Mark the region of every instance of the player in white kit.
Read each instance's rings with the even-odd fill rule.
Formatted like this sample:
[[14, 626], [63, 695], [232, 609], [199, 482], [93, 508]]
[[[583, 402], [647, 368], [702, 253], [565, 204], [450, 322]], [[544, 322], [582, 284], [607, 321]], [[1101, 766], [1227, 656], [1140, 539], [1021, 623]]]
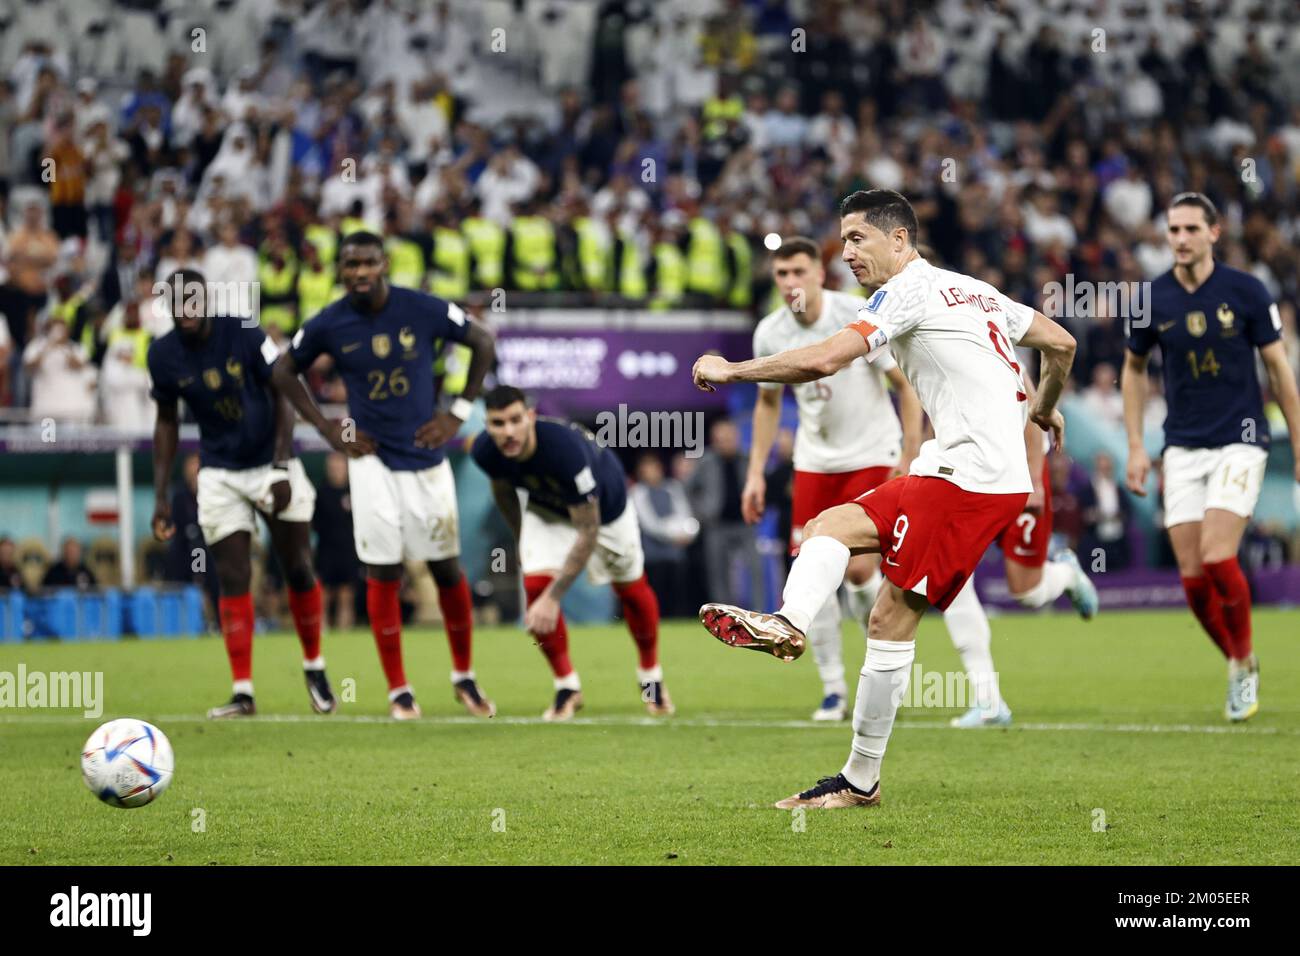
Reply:
[[[837, 808], [879, 805], [881, 763], [914, 657], [916, 628], [927, 606], [949, 607], [989, 545], [1022, 511], [1032, 487], [1024, 440], [1025, 413], [1061, 445], [1065, 422], [1056, 407], [1074, 359], [1075, 341], [1065, 329], [1031, 308], [1012, 301], [986, 282], [930, 266], [914, 248], [918, 222], [909, 202], [891, 189], [852, 193], [840, 206], [843, 256], [861, 285], [878, 287], [852, 324], [814, 345], [736, 364], [712, 354], [697, 359], [692, 376], [701, 389], [736, 381], [802, 383], [830, 375], [863, 356], [876, 360], [889, 347], [932, 421], [936, 437], [923, 445], [909, 472], [848, 503], [828, 509], [805, 527], [803, 545], [787, 579], [782, 609], [772, 616], [728, 605], [705, 604], [700, 619], [708, 631], [727, 645], [755, 649], [789, 661], [802, 654], [813, 619], [838, 589], [853, 553], [880, 552], [885, 582], [871, 612], [867, 656], [861, 673], [853, 719], [854, 737], [849, 759], [841, 771], [776, 804], [780, 808]], [[1039, 386], [1031, 408], [1012, 345], [1036, 348], [1044, 355]]]
[[[890, 355], [884, 354], [873, 364], [861, 359], [820, 380], [794, 385], [799, 415], [794, 451], [791, 552], [797, 554], [805, 524], [825, 510], [864, 495], [897, 474], [906, 474], [920, 446], [923, 412], [918, 397]], [[863, 298], [822, 288], [826, 277], [815, 241], [794, 236], [773, 252], [772, 276], [786, 304], [762, 319], [753, 337], [755, 358], [822, 341], [854, 321]], [[990, 649], [992, 629], [970, 581], [944, 613], [950, 636], [961, 656], [976, 696], [969, 710], [952, 722], [959, 727], [1005, 726], [1011, 722], [1011, 712], [1001, 698]], [[847, 715], [840, 604], [834, 597], [824, 604], [807, 633], [823, 686], [823, 700], [812, 716], [814, 720], [843, 720]], [[778, 427], [783, 386], [779, 383], [761, 383], [753, 415], [753, 437], [742, 507], [745, 520], [753, 524], [763, 516], [765, 493], [764, 467]], [[866, 630], [868, 617], [882, 581], [879, 555], [860, 554], [850, 560], [844, 583], [850, 615]], [[887, 387], [899, 394], [899, 414], [895, 413]]]

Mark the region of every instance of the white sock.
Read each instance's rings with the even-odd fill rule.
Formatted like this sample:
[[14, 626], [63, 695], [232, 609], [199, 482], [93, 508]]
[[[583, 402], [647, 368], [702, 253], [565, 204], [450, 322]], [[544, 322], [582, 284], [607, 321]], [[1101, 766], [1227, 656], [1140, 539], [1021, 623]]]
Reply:
[[850, 757], [841, 772], [851, 784], [864, 791], [870, 791], [879, 781], [881, 763], [899, 704], [905, 694], [915, 653], [915, 641], [888, 641], [868, 639], [866, 660], [861, 671], [853, 718], [854, 737]]
[[867, 581], [860, 585], [856, 585], [847, 580], [843, 583], [846, 590], [847, 605], [850, 617], [859, 623], [863, 630], [865, 639], [868, 631], [868, 623], [871, 611], [884, 579], [878, 568]]
[[974, 705], [990, 716], [997, 713], [1001, 703], [998, 679], [991, 654], [991, 630], [987, 617], [975, 591], [973, 577], [969, 579], [944, 613], [944, 620], [953, 644], [960, 656], [975, 696]]
[[1013, 595], [1019, 604], [1028, 608], [1041, 608], [1049, 605], [1064, 593], [1073, 580], [1074, 574], [1073, 570], [1069, 565], [1055, 561], [1048, 561], [1043, 566], [1039, 583], [1024, 593]]
[[838, 694], [842, 697], [847, 695], [842, 649], [841, 613], [837, 597], [833, 595], [823, 605], [806, 632], [823, 685], [825, 694]]
[[554, 687], [557, 691], [564, 689], [575, 691], [579, 691], [581, 686], [578, 674], [575, 669], [563, 677], [554, 678]]
[[783, 605], [777, 613], [806, 635], [812, 622], [828, 599], [833, 598], [844, 576], [850, 556], [849, 548], [832, 537], [819, 535], [803, 542], [788, 575], [783, 594]]
[[451, 683], [455, 684], [463, 680], [470, 679], [475, 679], [475, 673], [471, 670], [461, 672], [463, 671], [452, 670], [450, 674], [450, 679]]
[[321, 671], [325, 670], [325, 662], [323, 656], [318, 655], [316, 658], [309, 660], [304, 660], [303, 665], [304, 671]]
[[249, 680], [238, 680], [233, 682], [233, 693], [236, 695], [242, 694], [250, 696], [253, 696], [253, 683], [251, 679]]
[[636, 670], [638, 682], [643, 684], [647, 683], [660, 682], [663, 680], [663, 673], [661, 664], [649, 669], [644, 669], [638, 666]]

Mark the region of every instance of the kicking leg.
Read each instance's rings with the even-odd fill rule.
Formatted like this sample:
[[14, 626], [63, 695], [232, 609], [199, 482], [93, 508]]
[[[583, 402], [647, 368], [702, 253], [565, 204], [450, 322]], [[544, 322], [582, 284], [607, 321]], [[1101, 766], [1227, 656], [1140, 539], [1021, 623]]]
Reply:
[[845, 504], [826, 510], [805, 526], [805, 537], [788, 576], [783, 596], [785, 602], [775, 616], [722, 604], [705, 604], [700, 611], [701, 620], [708, 631], [728, 645], [761, 651], [791, 662], [803, 653], [806, 634], [814, 619], [828, 599], [832, 598], [843, 579], [852, 553], [879, 551], [879, 536], [873, 521], [858, 504]]

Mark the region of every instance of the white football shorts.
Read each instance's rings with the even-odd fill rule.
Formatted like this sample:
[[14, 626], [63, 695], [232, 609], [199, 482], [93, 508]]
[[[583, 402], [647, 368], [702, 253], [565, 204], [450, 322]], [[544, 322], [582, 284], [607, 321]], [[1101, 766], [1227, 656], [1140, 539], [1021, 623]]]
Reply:
[[[637, 581], [644, 572], [644, 557], [639, 526], [635, 509], [629, 501], [619, 517], [600, 527], [595, 548], [586, 567], [589, 582], [596, 585]], [[570, 520], [537, 509], [525, 508], [522, 517], [520, 552], [522, 572], [526, 575], [561, 569], [570, 550], [579, 537]]]
[[[257, 532], [256, 511], [270, 516], [271, 502], [272, 466], [268, 464], [246, 469], [234, 470], [211, 467], [200, 467], [197, 493], [198, 519], [206, 544], [210, 546], [238, 531]], [[316, 493], [300, 461], [296, 458], [289, 461], [288, 468], [291, 497], [289, 506], [276, 517], [288, 522], [310, 522], [314, 512]]]
[[1163, 457], [1165, 527], [1186, 523], [1203, 521], [1206, 509], [1222, 509], [1243, 517], [1251, 517], [1260, 494], [1268, 456], [1267, 450], [1255, 445], [1238, 443], [1216, 448], [1190, 448], [1171, 446], [1166, 448]]
[[457, 503], [454, 476], [448, 460], [424, 470], [390, 470], [376, 454], [348, 460], [356, 554], [361, 562], [371, 565], [396, 565], [406, 560], [435, 561], [456, 557], [460, 554]]

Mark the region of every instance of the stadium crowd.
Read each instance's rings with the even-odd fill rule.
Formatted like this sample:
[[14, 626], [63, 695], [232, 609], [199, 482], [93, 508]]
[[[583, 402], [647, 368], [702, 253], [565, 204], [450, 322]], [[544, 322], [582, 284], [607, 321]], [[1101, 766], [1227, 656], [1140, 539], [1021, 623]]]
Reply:
[[[1291, 364], [1300, 366], [1295, 307], [1300, 298], [1300, 9], [1286, 0], [1046, 0], [905, 2], [901, 0], [515, 0], [318, 0], [104, 0], [0, 0], [0, 402], [12, 416], [147, 427], [151, 412], [145, 350], [171, 323], [152, 309], [152, 284], [185, 266], [216, 282], [259, 283], [261, 322], [279, 343], [338, 293], [333, 262], [340, 235], [364, 227], [385, 235], [394, 279], [484, 311], [499, 289], [514, 303], [741, 309], [757, 318], [773, 307], [763, 237], [810, 234], [823, 243], [831, 288], [857, 288], [838, 262], [836, 202], [854, 188], [895, 187], [911, 198], [936, 257], [1042, 309], [1053, 283], [1141, 282], [1170, 268], [1162, 212], [1175, 192], [1194, 188], [1213, 198], [1224, 218], [1218, 258], [1259, 277], [1279, 302]], [[1081, 314], [1051, 310], [1081, 342], [1074, 383], [1097, 415], [1116, 417], [1123, 322], [1103, 301]], [[1111, 490], [1115, 463], [1098, 460], [1072, 474], [1081, 508], [1100, 516], [1077, 527], [1111, 548], [1126, 500]], [[702, 510], [669, 477], [656, 507], [681, 518]], [[340, 401], [342, 385], [325, 373], [312, 378], [319, 398]], [[703, 522], [726, 523], [714, 476]], [[641, 484], [653, 489], [665, 482], [663, 463], [639, 466]], [[663, 543], [675, 555], [689, 536], [674, 524]], [[713, 454], [728, 455], [726, 438], [715, 435]]]

